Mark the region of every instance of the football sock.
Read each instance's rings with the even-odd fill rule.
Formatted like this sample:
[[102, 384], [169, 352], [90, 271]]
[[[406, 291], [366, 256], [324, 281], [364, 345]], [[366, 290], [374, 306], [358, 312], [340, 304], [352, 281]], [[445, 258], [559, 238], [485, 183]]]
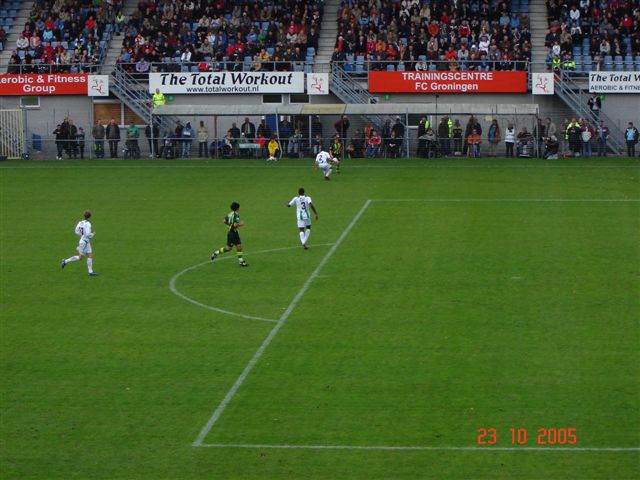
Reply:
[[304, 239], [303, 244], [305, 244], [307, 243], [310, 236], [311, 229], [307, 229], [304, 234]]
[[93, 272], [93, 270], [92, 266], [93, 262], [92, 258], [87, 258], [87, 264], [88, 272], [91, 273]]
[[65, 261], [65, 264], [78, 261], [80, 260], [80, 257], [78, 256], [73, 256], [69, 258], [68, 257]]
[[305, 240], [305, 233], [303, 232], [299, 232], [300, 240], [302, 245], [303, 244], [304, 246]]
[[222, 247], [214, 252], [219, 255], [220, 255], [226, 252], [225, 247]]
[[243, 252], [236, 252], [237, 254], [238, 259], [239, 263], [243, 263], [244, 261], [243, 256]]

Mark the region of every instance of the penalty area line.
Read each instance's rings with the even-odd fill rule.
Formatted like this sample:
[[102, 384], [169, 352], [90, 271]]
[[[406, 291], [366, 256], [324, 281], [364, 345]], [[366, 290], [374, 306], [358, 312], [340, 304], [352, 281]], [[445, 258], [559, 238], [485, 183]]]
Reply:
[[203, 445], [203, 441], [225, 410], [259, 359], [275, 337], [313, 281], [318, 275], [324, 266], [330, 259], [371, 203], [371, 200], [367, 200], [327, 253], [322, 259], [316, 268], [307, 279], [295, 296], [276, 324], [259, 347], [216, 409], [191, 445], [195, 447], [199, 447]]
[[208, 448], [247, 449], [286, 449], [319, 450], [354, 450], [377, 451], [446, 451], [511, 452], [521, 451], [530, 452], [573, 452], [577, 453], [582, 452], [640, 452], [640, 447], [559, 447], [555, 448], [551, 447], [477, 447], [431, 446], [383, 446], [331, 445], [297, 445], [283, 444], [279, 445], [259, 444], [201, 444], [197, 446]]

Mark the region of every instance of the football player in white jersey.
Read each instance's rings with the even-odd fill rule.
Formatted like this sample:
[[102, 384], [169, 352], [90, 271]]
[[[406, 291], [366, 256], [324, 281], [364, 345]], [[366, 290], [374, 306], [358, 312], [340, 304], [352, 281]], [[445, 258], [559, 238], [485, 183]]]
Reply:
[[322, 169], [325, 180], [330, 180], [329, 176], [330, 176], [332, 169], [332, 164], [339, 164], [339, 158], [335, 157], [329, 152], [322, 150], [317, 154], [315, 161], [315, 169]]
[[308, 209], [311, 209], [315, 215], [316, 220], [318, 220], [318, 213], [310, 197], [306, 195], [304, 188], [299, 188], [298, 192], [298, 196], [293, 197], [287, 204], [288, 208], [294, 205], [296, 206], [296, 219], [299, 230], [299, 235], [301, 243], [304, 249], [308, 249], [307, 243], [310, 235], [311, 223], [311, 215]]
[[96, 233], [91, 230], [93, 229], [89, 220], [91, 217], [91, 212], [87, 210], [83, 213], [84, 220], [79, 221], [75, 228], [75, 234], [79, 236], [80, 238], [77, 248], [78, 255], [76, 255], [61, 261], [61, 268], [64, 269], [66, 264], [82, 260], [87, 255], [87, 260], [88, 276], [94, 276], [98, 275], [93, 270], [92, 266], [93, 262], [93, 255], [90, 241]]

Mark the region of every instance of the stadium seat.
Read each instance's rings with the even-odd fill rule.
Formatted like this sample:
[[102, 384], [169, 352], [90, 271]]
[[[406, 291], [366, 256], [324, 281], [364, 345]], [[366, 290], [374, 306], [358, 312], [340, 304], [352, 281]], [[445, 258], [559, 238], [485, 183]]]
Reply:
[[306, 54], [308, 58], [309, 56], [314, 57], [315, 57], [316, 52], [314, 47], [309, 47], [308, 46]]
[[388, 71], [395, 71], [395, 65], [393, 64], [387, 64], [386, 69]]
[[397, 66], [397, 71], [405, 71], [406, 69], [405, 64], [403, 63], [399, 63]]

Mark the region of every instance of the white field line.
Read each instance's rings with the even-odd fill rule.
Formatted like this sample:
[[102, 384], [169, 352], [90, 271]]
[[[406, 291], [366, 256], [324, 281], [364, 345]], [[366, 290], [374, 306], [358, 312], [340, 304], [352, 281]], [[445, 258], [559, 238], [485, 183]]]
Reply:
[[[6, 166], [0, 166], [0, 170], [55, 169], [111, 169], [115, 168], [136, 169], [217, 169], [221, 168], [234, 169], [247, 169], [266, 168], [273, 169], [273, 166], [267, 166], [262, 164], [250, 165], [210, 164], [196, 165], [134, 165], [128, 164], [124, 161], [113, 160], [113, 163], [106, 165], [93, 165], [89, 164], [75, 165], [64, 165], [52, 160], [50, 161], [37, 161], [43, 164], [31, 164], [27, 166], [10, 165]], [[386, 169], [426, 168], [433, 169], [497, 169], [506, 168], [525, 169], [529, 168], [540, 169], [578, 168], [583, 169], [640, 169], [640, 164], [636, 165], [560, 165], [544, 164], [512, 165], [508, 164], [502, 165], [483, 164], [471, 165], [433, 165], [416, 160], [417, 164], [386, 165], [364, 164], [349, 164], [348, 169], [367, 169], [371, 168]], [[311, 159], [308, 165], [278, 165], [277, 169], [312, 169]]]
[[373, 199], [372, 202], [410, 202], [414, 203], [421, 202], [446, 203], [537, 203], [635, 203], [640, 202], [640, 198], [633, 199], [625, 198], [600, 199], [592, 198], [575, 199], [567, 198], [497, 198], [492, 199], [484, 198], [449, 198], [427, 198], [409, 199], [397, 198], [395, 199]]
[[[169, 281], [169, 288], [172, 293], [181, 298], [193, 304], [203, 308], [227, 315], [234, 316], [250, 320], [255, 320], [276, 323], [278, 320], [242, 314], [225, 310], [217, 307], [201, 303], [180, 292], [176, 286], [176, 282], [179, 277], [188, 272], [196, 269], [207, 264], [216, 263], [227, 260], [236, 259], [232, 256], [227, 256], [216, 260], [215, 262], [208, 260], [189, 267], [175, 274]], [[283, 247], [272, 249], [259, 251], [251, 253], [251, 255], [256, 255], [275, 252], [295, 249], [299, 249], [301, 247]], [[334, 245], [331, 243], [324, 244], [317, 244], [311, 246], [329, 246]]]
[[615, 452], [640, 452], [640, 447], [621, 447], [617, 448], [601, 447], [575, 447], [571, 446], [565, 447], [493, 447], [490, 446], [484, 447], [424, 446], [367, 446], [345, 445], [293, 445], [285, 444], [279, 445], [257, 444], [200, 444], [199, 447], [216, 448], [239, 449], [296, 449], [319, 450], [354, 450], [377, 451], [448, 451], [501, 452], [505, 451], [510, 452], [519, 451], [532, 452]]
[[194, 447], [200, 447], [203, 443], [204, 439], [220, 417], [259, 359], [275, 337], [313, 281], [340, 245], [371, 203], [371, 200], [367, 200], [337, 240], [305, 282], [281, 316], [276, 324], [259, 347], [216, 409], [200, 432], [193, 444]]

